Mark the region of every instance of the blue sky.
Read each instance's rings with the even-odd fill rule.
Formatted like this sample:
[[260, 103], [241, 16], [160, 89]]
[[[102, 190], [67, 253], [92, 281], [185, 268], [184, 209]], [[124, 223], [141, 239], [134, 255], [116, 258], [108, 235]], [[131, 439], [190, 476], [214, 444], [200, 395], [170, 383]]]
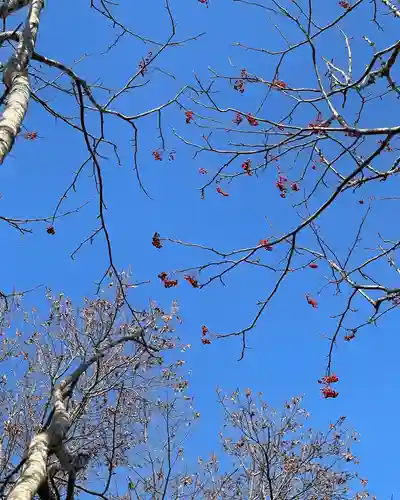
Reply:
[[[210, 258], [202, 252], [167, 244], [161, 251], [150, 246], [153, 232], [226, 250], [252, 246], [270, 234], [269, 222], [276, 236], [293, 227], [297, 219], [291, 207], [297, 193], [282, 201], [274, 185], [276, 173], [273, 169], [258, 177], [241, 177], [224, 186], [231, 196], [223, 199], [212, 187], [201, 201], [198, 189], [204, 179], [198, 173], [200, 166], [211, 172], [219, 167], [222, 159], [205, 153], [192, 160], [193, 150], [182, 145], [173, 135], [172, 127], [192, 140], [199, 141], [203, 131], [193, 124], [186, 126], [183, 111], [176, 105], [162, 115], [167, 151], [176, 150], [176, 160], [155, 162], [150, 153], [161, 146], [155, 116], [139, 121], [139, 162], [142, 178], [151, 200], [139, 189], [133, 169], [130, 129], [114, 118], [106, 122], [107, 137], [118, 141], [122, 163], [120, 168], [108, 149], [109, 160], [102, 163], [107, 209], [106, 218], [112, 240], [115, 261], [119, 269], [131, 267], [134, 281], [152, 280], [136, 290], [133, 299], [139, 308], [153, 299], [166, 307], [177, 298], [184, 321], [179, 333], [183, 342], [194, 345], [187, 357], [191, 393], [202, 416], [190, 446], [193, 457], [216, 450], [222, 414], [216, 403], [215, 387], [231, 392], [237, 387], [262, 391], [269, 404], [279, 407], [291, 396], [305, 393], [305, 406], [312, 412], [314, 426], [323, 428], [342, 414], [362, 436], [356, 452], [361, 458], [361, 476], [369, 478], [369, 489], [382, 499], [396, 493], [397, 448], [400, 444], [395, 431], [399, 372], [398, 359], [397, 310], [383, 319], [377, 328], [365, 329], [353, 343], [340, 343], [334, 358], [334, 370], [340, 377], [338, 400], [321, 400], [317, 379], [324, 374], [328, 344], [321, 334], [330, 334], [336, 326], [332, 316], [340, 312], [347, 295], [335, 296], [329, 288], [318, 297], [320, 307], [315, 311], [305, 302], [305, 293], [318, 294], [330, 273], [327, 265], [321, 264], [318, 270], [305, 269], [287, 280], [268, 308], [256, 330], [249, 334], [249, 348], [243, 361], [237, 361], [241, 349], [237, 338], [202, 346], [200, 342], [201, 325], [206, 324], [211, 331], [228, 332], [247, 325], [255, 313], [257, 300], [265, 299], [273, 285], [273, 276], [244, 266], [227, 277], [225, 288], [216, 282], [201, 290], [193, 290], [183, 281], [176, 289], [164, 290], [157, 279], [157, 273], [197, 265]], [[214, 0], [208, 9], [195, 0], [171, 2], [180, 40], [206, 31], [205, 35], [181, 47], [168, 49], [149, 69], [149, 85], [135, 90], [115, 104], [125, 114], [134, 114], [162, 104], [186, 83], [194, 84], [194, 72], [206, 82], [210, 75], [208, 66], [222, 73], [235, 74], [231, 64], [271, 79], [275, 68], [270, 58], [231, 46], [237, 40], [249, 45], [277, 50], [284, 48], [265, 13], [236, 1]], [[56, 236], [48, 236], [43, 225], [35, 225], [34, 234], [22, 236], [4, 224], [2, 231], [2, 291], [27, 289], [43, 283], [77, 301], [95, 292], [95, 284], [108, 264], [103, 239], [83, 248], [73, 261], [68, 255], [97, 227], [97, 200], [89, 168], [80, 178], [77, 191], [64, 204], [65, 211], [89, 202], [80, 212], [55, 223]], [[27, 141], [19, 137], [11, 155], [0, 170], [1, 214], [16, 217], [43, 217], [51, 214], [58, 199], [87, 155], [82, 138], [49, 116], [36, 104], [31, 105], [25, 124], [27, 130], [38, 131], [41, 140]], [[68, 3], [48, 2], [43, 14], [38, 47], [40, 53], [69, 65], [85, 53], [89, 55], [74, 68], [87, 81], [99, 78], [110, 88], [123, 84], [135, 70], [140, 59], [155, 47], [125, 37], [117, 48], [102, 56], [115, 35], [106, 23], [84, 6], [78, 16]], [[394, 195], [396, 180], [388, 186], [380, 184], [355, 195], [347, 192], [322, 219], [323, 232], [340, 256], [345, 255], [367, 206], [357, 204], [359, 197]], [[380, 35], [370, 19], [372, 9], [367, 3], [340, 25], [353, 37], [355, 74], [360, 73], [372, 55], [361, 36], [379, 40], [379, 49], [394, 41], [393, 19], [382, 18], [387, 31]], [[168, 19], [161, 0], [151, 6], [122, 1], [120, 18], [136, 31], [163, 41], [168, 35]], [[374, 247], [378, 228], [388, 237], [397, 237], [397, 224], [388, 225], [387, 213], [395, 214], [394, 200], [375, 205], [364, 234], [363, 247]], [[242, 97], [221, 83], [218, 97], [220, 104], [254, 112], [263, 94], [263, 88], [252, 88]], [[309, 50], [305, 48], [283, 65], [279, 78], [310, 85]], [[390, 99], [369, 108], [363, 118], [363, 126], [385, 126], [397, 123], [392, 105], [398, 102]], [[319, 43], [320, 54], [343, 64], [346, 55], [342, 37], [337, 30]], [[314, 14], [321, 24], [341, 12], [335, 1], [313, 4]], [[260, 115], [274, 120], [285, 113], [287, 103], [275, 95]], [[76, 115], [69, 102], [47, 89], [43, 95], [56, 107]], [[396, 287], [396, 274], [385, 266], [377, 268], [380, 278]], [[357, 317], [367, 317], [371, 310], [359, 299]], [[328, 194], [322, 190], [309, 207], [314, 209]], [[301, 35], [290, 27], [285, 31], [292, 41], [299, 40]], [[226, 133], [215, 134], [221, 144], [227, 144]], [[40, 304], [40, 291], [26, 299]], [[309, 233], [299, 239], [304, 246], [311, 242]], [[181, 99], [182, 105], [193, 107], [187, 98]], [[304, 122], [312, 121], [314, 115], [304, 115]], [[376, 163], [384, 167], [387, 156]], [[350, 103], [347, 113], [355, 112]], [[226, 125], [231, 118], [221, 117]], [[275, 23], [282, 20], [271, 15]]]

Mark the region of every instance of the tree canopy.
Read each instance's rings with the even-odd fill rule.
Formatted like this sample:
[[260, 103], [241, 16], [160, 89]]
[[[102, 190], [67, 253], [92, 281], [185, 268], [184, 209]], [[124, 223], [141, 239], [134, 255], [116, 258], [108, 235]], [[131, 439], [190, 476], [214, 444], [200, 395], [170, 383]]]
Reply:
[[[400, 245], [395, 213], [399, 174], [398, 71], [400, 9], [393, 0], [314, 2], [310, 0], [192, 0], [184, 3], [162, 0], [142, 5], [95, 0], [75, 6], [37, 0], [3, 0], [0, 5], [3, 80], [0, 101], [1, 222], [3, 234], [3, 279], [0, 286], [2, 350], [1, 400], [3, 419], [0, 484], [2, 497], [48, 499], [90, 495], [105, 498], [247, 498], [294, 499], [386, 497], [393, 493], [393, 462], [382, 468], [361, 443], [362, 473], [349, 443], [357, 436], [343, 427], [363, 427], [363, 441], [381, 455], [396, 452], [387, 450], [396, 414], [376, 420], [369, 411], [372, 392], [376, 409], [391, 407], [398, 380], [395, 331], [400, 298], [398, 253]], [[284, 404], [283, 414], [272, 411], [293, 395], [306, 392], [323, 433], [302, 429], [305, 412], [298, 396]], [[364, 362], [377, 367], [365, 371]]]

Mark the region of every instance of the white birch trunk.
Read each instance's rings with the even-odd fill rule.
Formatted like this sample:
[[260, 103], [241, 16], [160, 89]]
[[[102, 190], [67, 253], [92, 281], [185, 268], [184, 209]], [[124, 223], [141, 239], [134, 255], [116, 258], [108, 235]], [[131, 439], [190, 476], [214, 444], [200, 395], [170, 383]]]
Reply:
[[[116, 340], [79, 365], [74, 372], [65, 379], [54, 389], [53, 396], [54, 412], [50, 424], [47, 429], [37, 435], [32, 440], [27, 453], [27, 460], [18, 480], [6, 499], [9, 500], [31, 500], [37, 492], [40, 485], [46, 477], [47, 473], [47, 459], [50, 451], [59, 451], [59, 457], [63, 462], [62, 457], [66, 456], [62, 449], [64, 440], [71, 424], [71, 419], [64, 402], [66, 397], [71, 397], [73, 389], [81, 376], [92, 364], [105, 355], [106, 352], [123, 343], [130, 341], [137, 341], [141, 334], [142, 329], [138, 328], [133, 334]], [[61, 462], [61, 466], [68, 470], [70, 466]]]
[[[20, 131], [22, 123], [28, 107], [30, 92], [30, 86], [28, 76], [28, 67], [35, 46], [40, 18], [40, 13], [45, 0], [32, 0], [27, 20], [22, 33], [20, 41], [15, 53], [10, 58], [4, 71], [4, 82], [8, 91], [5, 107], [0, 124], [0, 164], [2, 163], [12, 147], [16, 137]], [[23, 1], [13, 2], [18, 5], [24, 5]]]
[[48, 428], [33, 438], [28, 451], [27, 460], [19, 478], [8, 496], [8, 500], [31, 500], [37, 492], [40, 485], [45, 479], [47, 474], [47, 458], [50, 450], [53, 449], [61, 444], [70, 426], [70, 418], [63, 402], [62, 390], [65, 384], [61, 384], [61, 386], [54, 391], [54, 413], [50, 424]]

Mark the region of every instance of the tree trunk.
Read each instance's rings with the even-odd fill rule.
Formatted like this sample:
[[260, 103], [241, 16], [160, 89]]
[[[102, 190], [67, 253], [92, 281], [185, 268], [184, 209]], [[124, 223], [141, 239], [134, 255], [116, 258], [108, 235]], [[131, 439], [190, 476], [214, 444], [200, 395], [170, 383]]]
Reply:
[[54, 412], [49, 427], [45, 430], [33, 438], [28, 450], [28, 455], [26, 463], [22, 472], [14, 487], [8, 496], [8, 500], [31, 500], [38, 491], [40, 486], [46, 478], [47, 474], [47, 459], [50, 451], [61, 444], [69, 428], [70, 424], [69, 415], [63, 402], [62, 390], [65, 384], [61, 384], [54, 392]]
[[[27, 20], [20, 38], [19, 44], [15, 52], [8, 61], [4, 71], [4, 82], [6, 86], [6, 103], [4, 111], [0, 121], [0, 164], [2, 163], [14, 144], [15, 139], [20, 131], [23, 120], [27, 110], [30, 96], [30, 86], [28, 76], [28, 68], [29, 62], [32, 56], [36, 41], [40, 18], [40, 13], [45, 0], [32, 0]], [[25, 1], [13, 3], [24, 5]]]

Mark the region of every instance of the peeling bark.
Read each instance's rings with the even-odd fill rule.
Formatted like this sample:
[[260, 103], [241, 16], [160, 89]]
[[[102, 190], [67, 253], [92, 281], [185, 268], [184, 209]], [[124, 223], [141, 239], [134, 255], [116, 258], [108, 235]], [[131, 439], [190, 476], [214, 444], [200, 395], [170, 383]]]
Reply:
[[[28, 66], [35, 46], [38, 30], [40, 18], [40, 13], [44, 4], [44, 0], [32, 0], [27, 20], [21, 35], [18, 47], [7, 63], [4, 72], [4, 82], [6, 86], [7, 98], [6, 104], [0, 122], [0, 164], [2, 164], [5, 158], [10, 151], [19, 132], [25, 115], [27, 110], [30, 96], [30, 85], [28, 75]], [[8, 10], [13, 4], [23, 6], [25, 0], [21, 0], [8, 3]]]

